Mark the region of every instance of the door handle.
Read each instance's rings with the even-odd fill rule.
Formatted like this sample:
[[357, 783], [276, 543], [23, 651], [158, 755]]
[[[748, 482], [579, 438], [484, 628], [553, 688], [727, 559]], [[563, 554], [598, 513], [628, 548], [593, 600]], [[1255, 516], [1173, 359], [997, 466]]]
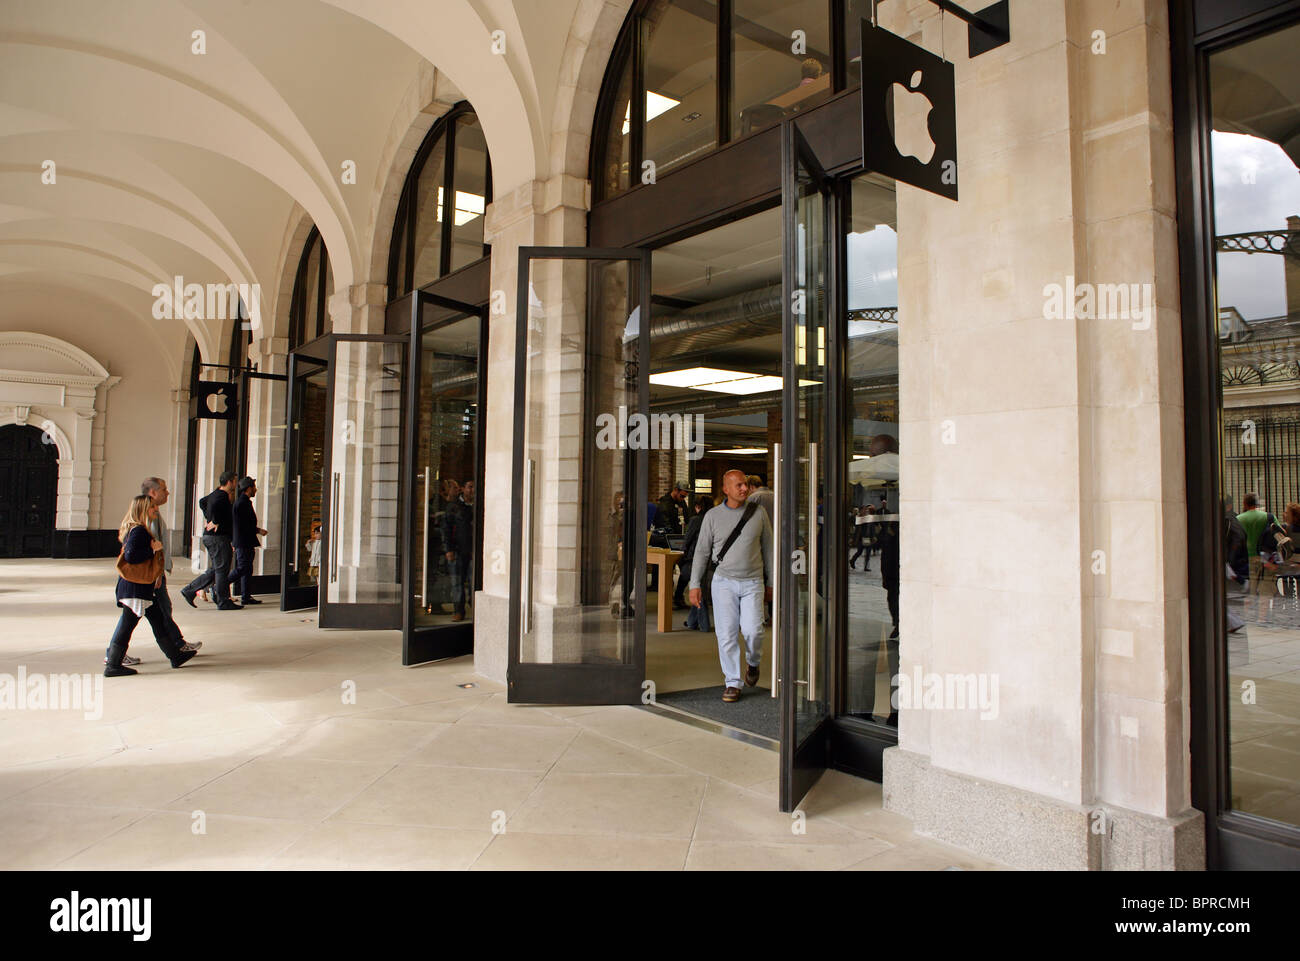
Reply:
[[[772, 476], [773, 484], [773, 539], [771, 580], [773, 597], [772, 602], [772, 682], [770, 696], [777, 699], [781, 676], [782, 664], [780, 652], [781, 598], [781, 586], [784, 574], [788, 567], [784, 562], [783, 543], [781, 536], [781, 490], [780, 483], [781, 445], [777, 442], [773, 446], [774, 455]], [[780, 572], [776, 569], [778, 564], [782, 565]]]
[[422, 546], [422, 572], [421, 607], [427, 607], [427, 596], [429, 557], [428, 549], [429, 535], [430, 473], [430, 468], [426, 466], [424, 473], [424, 501], [421, 509], [424, 516]]
[[330, 559], [331, 568], [330, 579], [331, 583], [336, 583], [338, 579], [338, 570], [339, 548], [338, 541], [339, 519], [339, 498], [341, 475], [338, 471], [333, 473], [331, 504]]
[[808, 675], [807, 696], [809, 700], [817, 700], [817, 605], [818, 551], [817, 482], [818, 478], [817, 463], [818, 444], [811, 442], [808, 446], [808, 479], [809, 553], [808, 565], [809, 577]]
[[295, 476], [294, 482], [295, 488], [295, 508], [293, 516], [293, 525], [291, 529], [293, 533], [293, 571], [297, 574], [299, 567], [300, 541], [299, 543], [300, 530], [301, 474]]
[[532, 529], [534, 506], [534, 492], [535, 460], [526, 460], [523, 499], [523, 516], [521, 528], [521, 535], [523, 539], [523, 563], [521, 573], [520, 599], [521, 607], [521, 634], [528, 634], [531, 630], [532, 584], [532, 549], [533, 533]]

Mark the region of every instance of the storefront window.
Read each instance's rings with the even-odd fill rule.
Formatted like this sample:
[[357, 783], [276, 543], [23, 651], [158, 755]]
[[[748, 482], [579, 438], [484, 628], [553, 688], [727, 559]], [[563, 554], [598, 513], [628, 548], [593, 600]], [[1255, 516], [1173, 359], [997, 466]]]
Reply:
[[688, 6], [660, 0], [652, 6], [643, 19], [645, 54], [645, 159], [654, 162], [657, 176], [713, 148], [717, 140], [717, 5], [709, 0], [701, 0]]
[[467, 103], [460, 104], [434, 124], [412, 163], [396, 214], [390, 248], [389, 297], [394, 300], [413, 290], [424, 288], [446, 274], [484, 258], [484, 217], [491, 198], [491, 173], [486, 142], [479, 121]]
[[896, 724], [897, 713], [890, 703], [891, 680], [899, 671], [899, 551], [900, 511], [899, 408], [897, 227], [895, 193], [892, 183], [866, 174], [852, 183], [846, 247], [847, 287], [847, 367], [848, 503], [842, 510], [849, 523], [848, 623], [846, 713]]
[[304, 246], [296, 277], [290, 311], [290, 349], [295, 348], [329, 332], [332, 326], [327, 303], [333, 292], [333, 282], [328, 253], [318, 230], [313, 227]]
[[1216, 297], [1220, 364], [1222, 441], [1221, 488], [1226, 568], [1223, 573], [1226, 605], [1229, 809], [1300, 825], [1300, 558], [1300, 368], [1300, 136], [1300, 97], [1284, 81], [1295, 75], [1295, 52], [1300, 46], [1300, 26], [1294, 26], [1213, 55], [1210, 60]]
[[741, 137], [826, 100], [832, 92], [832, 72], [829, 22], [825, 0], [787, 0], [778, 4], [768, 0], [733, 0], [732, 78], [733, 131]]

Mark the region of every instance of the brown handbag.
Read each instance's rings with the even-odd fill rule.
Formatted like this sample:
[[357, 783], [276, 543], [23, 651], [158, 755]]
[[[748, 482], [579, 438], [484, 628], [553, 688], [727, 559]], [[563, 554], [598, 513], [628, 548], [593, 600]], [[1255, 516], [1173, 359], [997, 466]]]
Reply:
[[121, 578], [133, 584], [152, 585], [162, 576], [165, 560], [164, 552], [160, 550], [155, 552], [150, 561], [135, 563], [125, 562], [124, 553], [119, 553], [115, 564]]

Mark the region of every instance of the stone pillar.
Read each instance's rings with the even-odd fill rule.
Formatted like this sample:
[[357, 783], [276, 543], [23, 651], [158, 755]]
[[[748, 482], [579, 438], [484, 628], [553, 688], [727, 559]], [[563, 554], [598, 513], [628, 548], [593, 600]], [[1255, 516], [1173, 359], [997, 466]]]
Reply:
[[482, 424], [485, 455], [483, 554], [483, 588], [475, 598], [475, 671], [502, 683], [506, 677], [509, 627], [509, 603], [518, 601], [511, 597], [509, 578], [512, 506], [522, 480], [511, 475], [515, 418], [520, 415], [514, 394], [516, 305], [519, 247], [532, 245], [579, 246], [586, 242], [586, 212], [591, 204], [588, 181], [562, 175], [545, 182], [531, 181], [510, 190], [498, 190], [486, 213], [485, 239], [491, 246], [491, 281], [492, 293], [487, 371], [488, 408]]
[[[1012, 43], [968, 61], [964, 25], [949, 17], [943, 39], [937, 9], [909, 0], [881, 5], [882, 25], [956, 61], [960, 202], [955, 204], [903, 185], [898, 188], [902, 557], [901, 674], [912, 679], [976, 679], [996, 694], [991, 712], [902, 705], [899, 746], [885, 753], [884, 806], [913, 818], [917, 830], [1023, 867], [1194, 867], [1203, 865], [1202, 828], [1189, 803], [1184, 543], [1162, 533], [1161, 517], [1184, 517], [1180, 343], [1166, 6], [1159, 0], [1120, 5], [1099, 0], [1047, 0], [1012, 8]], [[1076, 285], [1140, 284], [1150, 315], [1107, 319], [1054, 316], [1047, 306], [1049, 289]], [[1106, 32], [1108, 53], [1091, 53], [1095, 30]]]

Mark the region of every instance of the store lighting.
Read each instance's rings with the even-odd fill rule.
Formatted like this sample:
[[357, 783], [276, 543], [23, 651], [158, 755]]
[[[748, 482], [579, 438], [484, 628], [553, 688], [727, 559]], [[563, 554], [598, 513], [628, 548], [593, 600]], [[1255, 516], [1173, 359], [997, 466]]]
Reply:
[[[783, 388], [783, 379], [778, 376], [703, 367], [685, 369], [651, 374], [649, 380], [652, 385], [684, 388], [739, 395], [779, 391]], [[821, 382], [810, 380], [800, 379], [799, 386], [815, 386]]]
[[[647, 122], [680, 104], [680, 100], [675, 99], [649, 91], [646, 91], [646, 118]], [[630, 101], [625, 111], [622, 133], [625, 137], [630, 131]]]
[[[460, 227], [471, 221], [485, 212], [485, 200], [483, 196], [463, 191], [457, 190], [456, 195], [455, 226]], [[443, 188], [439, 187], [437, 191], [437, 206], [436, 217], [438, 222], [442, 223]]]
[[724, 455], [728, 454], [735, 455], [755, 455], [768, 453], [767, 448], [736, 448], [732, 449], [727, 449], [711, 450], [707, 453]]

